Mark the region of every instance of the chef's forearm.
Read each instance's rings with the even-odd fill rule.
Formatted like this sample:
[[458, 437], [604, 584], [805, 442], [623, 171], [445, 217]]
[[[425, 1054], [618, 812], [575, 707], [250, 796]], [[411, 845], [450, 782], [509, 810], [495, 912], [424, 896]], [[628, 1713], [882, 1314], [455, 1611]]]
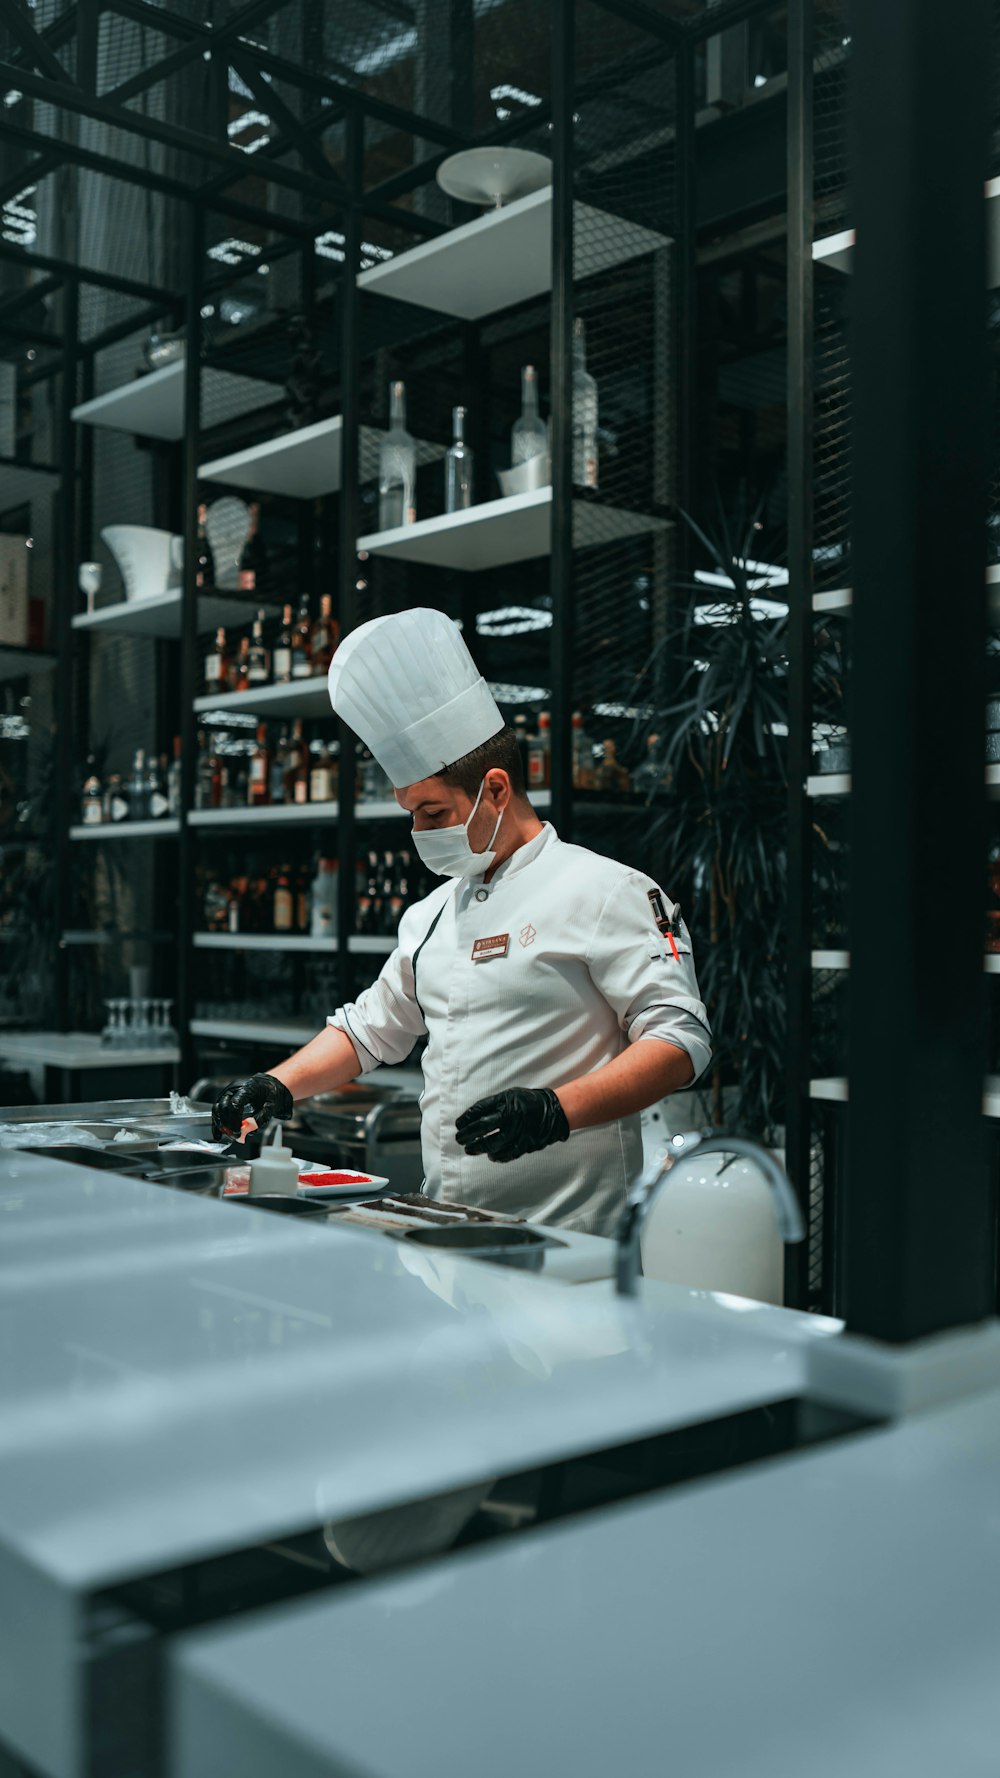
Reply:
[[680, 1047], [657, 1038], [638, 1039], [615, 1059], [591, 1073], [559, 1087], [556, 1093], [572, 1130], [599, 1125], [639, 1112], [669, 1094], [690, 1085], [695, 1071], [690, 1056]]
[[356, 1078], [362, 1070], [352, 1040], [339, 1027], [328, 1026], [306, 1045], [268, 1072], [287, 1086], [294, 1100], [301, 1100], [319, 1092], [332, 1091]]

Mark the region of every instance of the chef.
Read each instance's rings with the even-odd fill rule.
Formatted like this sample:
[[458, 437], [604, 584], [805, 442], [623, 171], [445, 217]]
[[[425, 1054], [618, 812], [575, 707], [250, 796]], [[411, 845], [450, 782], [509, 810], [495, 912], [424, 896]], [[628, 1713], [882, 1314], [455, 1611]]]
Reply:
[[696, 1081], [710, 1062], [710, 1033], [680, 908], [644, 873], [560, 839], [552, 826], [539, 820], [526, 794], [518, 746], [453, 622], [439, 611], [412, 609], [360, 625], [339, 646], [328, 673], [332, 707], [363, 741], [389, 776], [399, 806], [413, 818], [413, 847], [442, 883], [401, 917], [397, 945], [374, 984], [330, 1015], [325, 1031], [271, 1071], [228, 1086], [213, 1108], [214, 1134], [238, 1134], [243, 1121], [290, 1117], [294, 1100], [332, 1090], [383, 1065], [400, 1065], [424, 1037], [421, 1125], [425, 1191], [431, 1196], [588, 1232], [611, 1234], [641, 1161], [640, 1111]]

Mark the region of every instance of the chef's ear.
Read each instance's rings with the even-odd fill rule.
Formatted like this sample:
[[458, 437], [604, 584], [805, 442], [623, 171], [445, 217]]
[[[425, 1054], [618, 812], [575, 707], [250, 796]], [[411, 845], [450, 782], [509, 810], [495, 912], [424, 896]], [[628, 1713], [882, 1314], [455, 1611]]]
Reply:
[[499, 811], [506, 808], [512, 797], [512, 788], [509, 775], [503, 768], [493, 767], [486, 772], [484, 786], [484, 798], [488, 799], [492, 807]]

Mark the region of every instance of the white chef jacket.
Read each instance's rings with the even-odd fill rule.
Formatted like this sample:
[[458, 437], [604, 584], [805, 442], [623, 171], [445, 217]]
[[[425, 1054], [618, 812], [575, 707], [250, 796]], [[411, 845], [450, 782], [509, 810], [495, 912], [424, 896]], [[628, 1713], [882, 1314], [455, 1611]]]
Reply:
[[[561, 840], [549, 825], [496, 869], [492, 879], [446, 880], [401, 917], [398, 945], [373, 985], [327, 1020], [352, 1038], [363, 1075], [381, 1064], [398, 1065], [424, 1034], [421, 1136], [426, 1191], [432, 1196], [589, 1232], [611, 1234], [642, 1161], [640, 1116], [571, 1132], [569, 1140], [505, 1164], [465, 1154], [455, 1137], [455, 1120], [479, 1099], [514, 1086], [557, 1088], [606, 1064], [639, 1038], [659, 1038], [688, 1052], [698, 1078], [711, 1060], [709, 1024], [698, 990], [689, 936], [682, 924], [674, 939], [678, 957], [661, 927], [675, 909], [649, 877], [618, 862]], [[477, 940], [498, 941], [475, 954]]]

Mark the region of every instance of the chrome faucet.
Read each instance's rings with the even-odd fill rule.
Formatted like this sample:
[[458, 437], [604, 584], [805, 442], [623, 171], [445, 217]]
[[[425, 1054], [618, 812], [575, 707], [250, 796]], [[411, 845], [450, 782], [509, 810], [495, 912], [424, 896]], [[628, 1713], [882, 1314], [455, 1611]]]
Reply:
[[805, 1239], [805, 1229], [800, 1208], [787, 1176], [770, 1151], [754, 1141], [713, 1131], [697, 1131], [673, 1137], [665, 1157], [642, 1173], [631, 1189], [618, 1229], [617, 1288], [619, 1294], [636, 1295], [640, 1271], [640, 1238], [645, 1219], [658, 1189], [678, 1162], [697, 1152], [701, 1155], [720, 1153], [730, 1156], [742, 1156], [757, 1162], [770, 1189], [778, 1231], [785, 1244], [797, 1243]]

